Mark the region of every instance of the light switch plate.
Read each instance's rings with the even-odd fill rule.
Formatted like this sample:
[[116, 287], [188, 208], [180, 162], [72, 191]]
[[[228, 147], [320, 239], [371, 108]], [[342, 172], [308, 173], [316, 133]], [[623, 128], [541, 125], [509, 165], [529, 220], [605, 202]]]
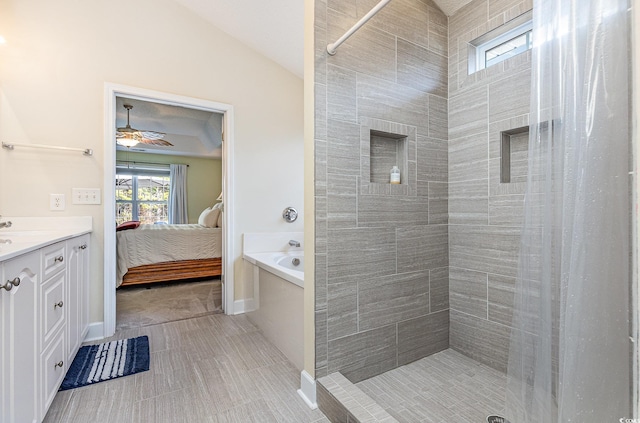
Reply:
[[72, 188], [72, 204], [101, 204], [101, 190], [98, 188]]

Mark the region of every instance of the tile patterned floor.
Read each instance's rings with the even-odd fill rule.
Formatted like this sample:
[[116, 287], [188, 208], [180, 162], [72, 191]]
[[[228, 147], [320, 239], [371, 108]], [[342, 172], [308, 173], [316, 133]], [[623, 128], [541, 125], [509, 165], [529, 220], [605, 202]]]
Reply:
[[117, 306], [116, 321], [116, 329], [120, 330], [140, 327], [222, 312], [222, 292], [220, 278], [210, 280], [193, 282], [179, 282], [141, 286], [122, 287], [116, 291], [116, 302]]
[[319, 410], [310, 410], [296, 392], [299, 386], [300, 374], [279, 350], [267, 341], [258, 329], [244, 316], [229, 316], [222, 314], [212, 314], [190, 319], [118, 331], [110, 340], [146, 335], [150, 337], [151, 371], [82, 388], [58, 393], [45, 419], [44, 423], [97, 423], [110, 422], [125, 423], [236, 422], [241, 423], [254, 422], [329, 423]]
[[441, 352], [355, 384], [401, 423], [435, 423], [449, 422], [464, 423], [477, 423], [486, 422], [486, 417], [491, 414], [502, 414], [504, 407], [506, 376], [502, 373], [477, 362], [451, 349]]

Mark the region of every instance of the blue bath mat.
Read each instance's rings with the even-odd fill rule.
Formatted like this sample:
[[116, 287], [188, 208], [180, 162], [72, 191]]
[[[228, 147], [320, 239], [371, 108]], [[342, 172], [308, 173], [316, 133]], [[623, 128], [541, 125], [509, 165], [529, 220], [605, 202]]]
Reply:
[[101, 344], [81, 347], [77, 354], [62, 383], [60, 391], [81, 387], [149, 370], [150, 360], [148, 336], [119, 340]]

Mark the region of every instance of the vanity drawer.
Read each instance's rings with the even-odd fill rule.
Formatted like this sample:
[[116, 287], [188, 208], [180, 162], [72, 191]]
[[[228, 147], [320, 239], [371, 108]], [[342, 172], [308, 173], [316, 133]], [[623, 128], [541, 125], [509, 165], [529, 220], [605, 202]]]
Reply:
[[42, 280], [45, 281], [59, 271], [64, 269], [66, 265], [66, 261], [65, 242], [58, 242], [42, 249], [42, 267], [43, 275]]
[[41, 305], [42, 327], [42, 347], [44, 348], [49, 343], [53, 336], [65, 322], [65, 284], [66, 273], [61, 273], [47, 281], [41, 288]]
[[70, 364], [66, 362], [65, 351], [65, 341], [64, 330], [57, 335], [55, 341], [42, 353], [41, 360], [41, 394], [40, 396], [42, 400], [40, 410], [41, 419], [43, 418], [47, 410], [54, 398]]

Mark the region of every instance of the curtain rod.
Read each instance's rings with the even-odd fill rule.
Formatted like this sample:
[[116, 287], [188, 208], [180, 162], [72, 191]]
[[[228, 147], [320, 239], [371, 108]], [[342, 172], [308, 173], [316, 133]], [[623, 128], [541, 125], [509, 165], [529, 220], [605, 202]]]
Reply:
[[353, 26], [341, 37], [334, 43], [327, 45], [327, 51], [329, 55], [335, 55], [339, 46], [344, 42], [367, 22], [385, 6], [392, 0], [382, 0]]
[[[138, 164], [144, 164], [161, 165], [170, 166], [171, 163], [167, 163], [147, 162], [136, 161], [122, 160], [116, 160], [116, 165], [119, 163]], [[187, 167], [191, 166], [187, 164], [186, 164]]]

